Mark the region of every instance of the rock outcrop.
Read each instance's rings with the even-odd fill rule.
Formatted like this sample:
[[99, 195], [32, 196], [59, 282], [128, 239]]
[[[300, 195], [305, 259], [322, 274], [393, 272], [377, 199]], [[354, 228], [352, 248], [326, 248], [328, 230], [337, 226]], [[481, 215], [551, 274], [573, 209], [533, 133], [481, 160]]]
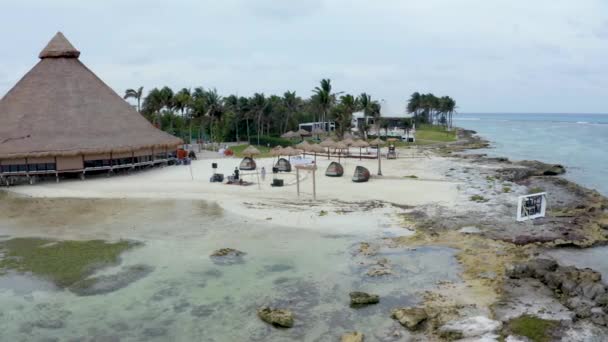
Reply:
[[288, 310], [284, 309], [280, 309], [272, 308], [265, 306], [258, 309], [257, 313], [260, 318], [265, 322], [277, 327], [290, 328], [294, 325], [294, 317], [292, 312]]
[[379, 303], [379, 296], [374, 294], [370, 294], [363, 292], [359, 292], [355, 291], [357, 292], [352, 292], [348, 295], [350, 295], [350, 302], [351, 306], [361, 306], [366, 305], [375, 304]]
[[393, 310], [391, 317], [396, 320], [402, 325], [408, 329], [414, 331], [418, 329], [424, 321], [426, 321], [428, 317], [428, 314], [425, 309], [416, 307], [411, 307], [409, 308], [402, 308]]
[[223, 248], [213, 252], [210, 257], [215, 264], [222, 265], [226, 265], [239, 264], [244, 262], [243, 256], [247, 253], [231, 248]]
[[342, 334], [340, 342], [363, 342], [364, 340], [364, 336], [362, 333], [358, 332], [352, 332], [350, 333]]
[[548, 259], [535, 259], [526, 263], [513, 265], [506, 270], [507, 276], [511, 278], [533, 278], [538, 280], [552, 290], [564, 305], [575, 313], [577, 317], [583, 319], [590, 318], [592, 322], [601, 325], [608, 325], [608, 290], [607, 286], [602, 283], [602, 278], [600, 273], [589, 268], [581, 269], [571, 266], [560, 266], [555, 261]]

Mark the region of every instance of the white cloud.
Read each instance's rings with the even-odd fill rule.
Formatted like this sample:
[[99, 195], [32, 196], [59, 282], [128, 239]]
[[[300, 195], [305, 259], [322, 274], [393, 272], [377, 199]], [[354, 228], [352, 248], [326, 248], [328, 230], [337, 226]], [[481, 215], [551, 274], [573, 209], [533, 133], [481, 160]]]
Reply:
[[382, 0], [304, 0], [296, 1], [252, 0], [196, 1], [180, 0], [169, 2], [159, 0], [123, 1], [31, 0], [4, 4], [0, 17], [0, 34], [8, 48], [0, 56], [0, 94], [6, 92], [36, 60], [37, 54], [56, 30], [62, 30], [83, 53], [81, 58], [109, 84], [120, 92], [127, 87], [169, 85], [176, 88], [197, 86], [216, 87], [223, 93], [237, 92], [244, 95], [254, 92], [279, 93], [289, 89], [306, 96], [321, 78], [332, 78], [335, 89], [356, 93], [366, 91], [378, 99], [385, 99], [391, 111], [400, 111], [410, 93], [416, 90], [454, 96], [461, 111], [480, 111], [607, 112], [608, 78], [608, 47], [605, 43], [608, 36], [608, 3], [602, 0], [492, 0]]

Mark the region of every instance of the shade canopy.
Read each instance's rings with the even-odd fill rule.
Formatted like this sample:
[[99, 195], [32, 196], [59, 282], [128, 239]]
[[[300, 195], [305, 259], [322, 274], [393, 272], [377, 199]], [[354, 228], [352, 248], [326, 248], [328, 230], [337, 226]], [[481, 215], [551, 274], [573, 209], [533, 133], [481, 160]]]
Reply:
[[386, 142], [379, 138], [377, 138], [368, 143], [371, 145], [369, 146], [381, 146], [385, 144], [385, 143]]
[[349, 138], [345, 138], [345, 139], [341, 141], [343, 143], [348, 146], [349, 146], [353, 145], [354, 141], [353, 139]]
[[295, 156], [301, 154], [301, 152], [300, 151], [289, 146], [283, 149], [282, 150], [282, 155], [289, 156]]
[[116, 93], [78, 59], [80, 52], [59, 32], [51, 40], [39, 55], [41, 60], [0, 100], [0, 159], [70, 156], [90, 154], [121, 153], [144, 150], [176, 148], [183, 141], [156, 128], [120, 96]]
[[348, 149], [348, 144], [347, 146], [344, 142], [340, 141], [340, 142], [335, 143], [334, 148], [342, 150], [347, 149]]
[[298, 136], [307, 136], [311, 134], [309, 131], [302, 129], [300, 129], [296, 132]]
[[352, 145], [353, 147], [364, 148], [369, 147], [370, 145], [367, 141], [363, 140], [356, 140]]
[[297, 148], [303, 151], [308, 152], [310, 151], [311, 145], [311, 144], [306, 141], [302, 141], [302, 142], [296, 145]]
[[331, 148], [335, 146], [335, 142], [334, 140], [330, 138], [326, 138], [324, 141], [319, 144], [320, 146], [328, 148]]
[[289, 131], [281, 135], [281, 138], [290, 139], [298, 136], [298, 134], [292, 131]]
[[242, 153], [243, 155], [251, 157], [251, 156], [258, 155], [261, 153], [257, 148], [251, 145], [250, 144]]
[[324, 147], [318, 144], [314, 144], [310, 146], [310, 148], [309, 152], [318, 153], [324, 153], [326, 152]]
[[280, 145], [278, 146], [277, 146], [272, 149], [271, 148], [270, 154], [273, 156], [278, 156], [282, 155], [282, 149], [283, 149]]
[[319, 127], [317, 127], [312, 130], [313, 135], [314, 134], [324, 134], [325, 132], [326, 131]]

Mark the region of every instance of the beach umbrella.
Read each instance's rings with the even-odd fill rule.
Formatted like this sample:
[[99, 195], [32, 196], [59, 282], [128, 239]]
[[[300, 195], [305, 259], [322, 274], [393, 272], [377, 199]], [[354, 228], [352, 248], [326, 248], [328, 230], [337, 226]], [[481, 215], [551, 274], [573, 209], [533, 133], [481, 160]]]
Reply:
[[242, 154], [249, 157], [253, 157], [254, 155], [258, 155], [261, 153], [258, 149], [251, 145], [250, 145], [244, 150], [243, 150]]
[[340, 164], [340, 159], [342, 152], [342, 150], [347, 149], [348, 149], [348, 144], [347, 146], [344, 142], [340, 141], [340, 142], [335, 143], [334, 147], [338, 150], [339, 150], [338, 154], [339, 158], [339, 162]]
[[351, 140], [355, 137], [350, 133], [347, 132], [343, 134], [343, 138], [346, 139], [351, 139]]
[[360, 161], [362, 158], [362, 148], [366, 148], [370, 146], [369, 143], [364, 140], [358, 140], [354, 142], [352, 146], [355, 147], [359, 147], [360, 149]]
[[325, 130], [323, 130], [323, 129], [319, 127], [315, 127], [312, 131], [312, 134], [317, 135], [317, 139], [319, 135], [321, 135], [325, 134]]
[[303, 129], [299, 129], [296, 133], [297, 135], [303, 139], [304, 136], [309, 136], [310, 134], [311, 133]]
[[282, 149], [282, 155], [288, 156], [289, 157], [298, 155], [301, 153], [300, 151], [289, 146], [287, 147]]
[[297, 133], [296, 133], [292, 131], [289, 131], [281, 135], [281, 138], [290, 139], [296, 137], [297, 137]]
[[332, 148], [336, 145], [335, 144], [334, 140], [328, 137], [322, 142], [319, 145], [323, 147], [327, 148], [328, 160], [330, 157], [330, 148]]
[[271, 157], [272, 156], [278, 157], [277, 158], [281, 156], [282, 148], [283, 150], [282, 146], [279, 145], [270, 150]]
[[341, 142], [348, 146], [349, 146], [353, 145], [354, 141], [352, 138], [346, 138], [341, 141]]
[[309, 151], [314, 153], [315, 163], [316, 163], [317, 152], [318, 153], [325, 153], [325, 148], [322, 146], [318, 144], [317, 144], [310, 145], [309, 150]]
[[300, 143], [296, 145], [296, 147], [304, 152], [304, 156], [306, 153], [307, 152], [311, 151], [310, 150], [311, 145], [306, 141], [305, 140]]

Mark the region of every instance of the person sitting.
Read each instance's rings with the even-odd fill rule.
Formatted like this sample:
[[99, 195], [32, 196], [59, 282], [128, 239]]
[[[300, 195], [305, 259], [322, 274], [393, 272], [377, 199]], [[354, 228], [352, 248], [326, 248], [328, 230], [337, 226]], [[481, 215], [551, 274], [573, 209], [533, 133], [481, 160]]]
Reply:
[[233, 179], [235, 180], [239, 180], [239, 175], [240, 171], [239, 171], [238, 167], [235, 167], [234, 173], [233, 175]]
[[197, 158], [196, 153], [192, 150], [190, 150], [188, 155], [188, 159], [189, 158], [193, 160], [197, 160]]

